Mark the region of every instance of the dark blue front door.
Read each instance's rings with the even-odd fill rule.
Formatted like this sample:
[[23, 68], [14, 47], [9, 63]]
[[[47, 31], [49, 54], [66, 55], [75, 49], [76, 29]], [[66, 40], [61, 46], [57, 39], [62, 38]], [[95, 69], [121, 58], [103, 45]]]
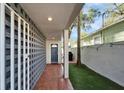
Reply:
[[58, 63], [58, 44], [51, 44], [51, 63]]

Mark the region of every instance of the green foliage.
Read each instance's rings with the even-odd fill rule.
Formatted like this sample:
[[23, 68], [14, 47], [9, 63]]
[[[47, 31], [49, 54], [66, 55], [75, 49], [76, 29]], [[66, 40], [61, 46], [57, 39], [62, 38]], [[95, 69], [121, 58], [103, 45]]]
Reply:
[[115, 3], [111, 5], [115, 8], [108, 8], [105, 15], [106, 15], [105, 20], [105, 26], [111, 24], [116, 21], [121, 19], [124, 18], [124, 4], [123, 3], [119, 3], [118, 5], [118, 3]]
[[[91, 8], [89, 9], [87, 14], [84, 14], [81, 10], [80, 15], [81, 21], [80, 25], [82, 29], [86, 31], [87, 29], [91, 28], [91, 24], [94, 23], [96, 17], [100, 16], [100, 11], [97, 9]], [[73, 23], [72, 24], [71, 30], [73, 27], [77, 27], [77, 22], [78, 24], [77, 17]]]
[[[104, 24], [107, 25], [108, 25], [114, 22], [115, 21], [119, 20], [123, 18], [124, 18], [124, 3], [113, 3], [111, 7], [109, 8], [103, 13], [100, 12], [99, 9], [91, 8], [87, 11], [89, 12], [84, 14], [82, 10], [80, 13], [81, 21], [80, 27], [81, 26], [82, 29], [86, 31], [87, 30], [91, 28], [91, 24], [93, 24], [94, 23], [96, 18], [102, 16], [104, 15], [102, 14], [105, 14], [104, 19], [105, 20]], [[71, 30], [73, 27], [77, 27], [77, 18], [76, 18], [72, 25]]]
[[116, 14], [120, 15], [124, 15], [124, 3], [120, 4], [122, 3], [114, 3], [113, 6], [114, 4], [115, 8], [113, 12]]
[[100, 16], [101, 13], [100, 12], [98, 9], [91, 8], [89, 9], [87, 14], [83, 14], [83, 11], [81, 15], [82, 22], [81, 20], [82, 24], [83, 25], [81, 25], [84, 30], [86, 30], [90, 28], [91, 28], [91, 24], [95, 22], [95, 18], [99, 16]]
[[88, 34], [88, 33], [84, 31], [82, 32], [81, 33], [81, 39], [89, 35]]
[[88, 11], [88, 15], [87, 15], [90, 22], [93, 23], [94, 23], [94, 19], [102, 14], [101, 13], [98, 9], [96, 9], [90, 8]]

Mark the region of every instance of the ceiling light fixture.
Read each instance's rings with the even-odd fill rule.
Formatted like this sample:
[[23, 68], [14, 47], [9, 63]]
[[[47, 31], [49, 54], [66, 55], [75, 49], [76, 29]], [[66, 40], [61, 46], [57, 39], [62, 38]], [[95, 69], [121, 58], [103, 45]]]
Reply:
[[52, 17], [48, 17], [48, 21], [52, 21], [53, 20]]

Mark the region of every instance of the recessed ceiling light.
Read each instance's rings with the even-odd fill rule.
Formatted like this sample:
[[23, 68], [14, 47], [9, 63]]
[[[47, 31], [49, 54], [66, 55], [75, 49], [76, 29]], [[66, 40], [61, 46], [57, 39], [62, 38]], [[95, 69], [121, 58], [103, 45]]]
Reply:
[[53, 20], [52, 17], [48, 17], [48, 21], [52, 21]]

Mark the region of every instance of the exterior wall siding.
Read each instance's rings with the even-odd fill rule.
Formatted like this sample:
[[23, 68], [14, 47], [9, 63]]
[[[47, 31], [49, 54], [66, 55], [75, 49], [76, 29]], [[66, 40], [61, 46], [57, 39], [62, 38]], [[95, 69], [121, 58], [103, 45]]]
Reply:
[[[26, 21], [21, 21], [20, 24], [21, 30], [20, 35], [19, 35], [18, 30], [19, 23], [18, 22], [18, 18], [15, 14], [14, 16], [14, 20], [11, 18], [11, 14], [9, 9], [6, 6], [5, 9], [5, 37], [4, 35], [5, 41], [5, 88], [3, 88], [8, 90], [13, 88], [11, 87], [14, 86], [14, 90], [19, 89], [18, 82], [19, 76], [18, 78], [18, 73], [20, 73], [20, 79], [21, 84], [20, 85], [20, 89], [24, 89], [24, 85], [25, 87], [25, 89], [32, 89], [36, 83], [38, 79], [44, 70], [46, 63], [46, 39], [44, 35], [42, 33], [36, 26], [31, 19], [24, 10], [19, 4], [9, 3], [10, 4], [6, 4], [10, 7], [21, 17]], [[25, 67], [23, 62], [24, 56], [24, 49], [26, 53], [27, 51], [28, 53], [28, 43], [29, 45], [29, 65], [29, 67], [27, 62], [26, 61], [25, 65]], [[12, 73], [11, 60], [11, 55], [14, 55], [14, 73], [13, 71]], [[12, 29], [11, 24], [12, 22], [10, 21], [14, 21], [14, 27], [13, 26], [14, 32], [14, 38], [11, 38], [11, 33]], [[29, 25], [29, 43], [28, 42], [28, 35], [27, 28], [28, 30], [28, 26], [26, 23], [25, 28], [23, 24], [25, 22], [27, 22]], [[18, 36], [21, 36], [20, 37], [20, 56], [19, 55], [18, 57], [19, 41]], [[11, 39], [13, 39], [14, 40], [13, 45], [14, 53], [11, 52], [12, 42], [11, 44]], [[20, 58], [21, 63], [20, 66], [20, 72], [18, 70], [19, 66], [18, 64], [19, 56]], [[11, 74], [13, 73], [14, 75], [14, 77], [12, 79]], [[25, 29], [25, 34], [23, 33], [23, 29]], [[24, 66], [25, 68], [25, 76], [24, 73]], [[23, 45], [25, 44], [25, 50], [23, 46]], [[25, 77], [25, 84], [24, 81], [24, 75]], [[29, 77], [28, 74], [28, 69], [29, 71]], [[13, 83], [10, 81], [14, 80]], [[24, 39], [25, 36], [25, 41], [23, 41]], [[28, 87], [28, 82], [29, 84], [29, 88]], [[28, 59], [26, 60], [27, 61], [28, 61]], [[29, 82], [28, 81], [29, 79]]]
[[87, 37], [82, 40], [82, 44], [83, 42], [87, 42], [90, 43], [86, 45], [88, 46], [89, 45], [94, 45], [92, 42], [94, 37], [97, 35], [101, 35], [102, 40], [101, 43], [110, 43], [115, 42], [124, 41], [124, 28], [123, 24], [124, 26], [124, 21], [122, 21], [118, 23], [104, 29], [99, 31], [100, 32], [94, 33], [94, 34]]
[[104, 41], [102, 42], [106, 43], [115, 42], [121, 41], [124, 41], [124, 28], [123, 24], [124, 26], [124, 21], [123, 21], [119, 23], [106, 29], [103, 31], [103, 35]]

